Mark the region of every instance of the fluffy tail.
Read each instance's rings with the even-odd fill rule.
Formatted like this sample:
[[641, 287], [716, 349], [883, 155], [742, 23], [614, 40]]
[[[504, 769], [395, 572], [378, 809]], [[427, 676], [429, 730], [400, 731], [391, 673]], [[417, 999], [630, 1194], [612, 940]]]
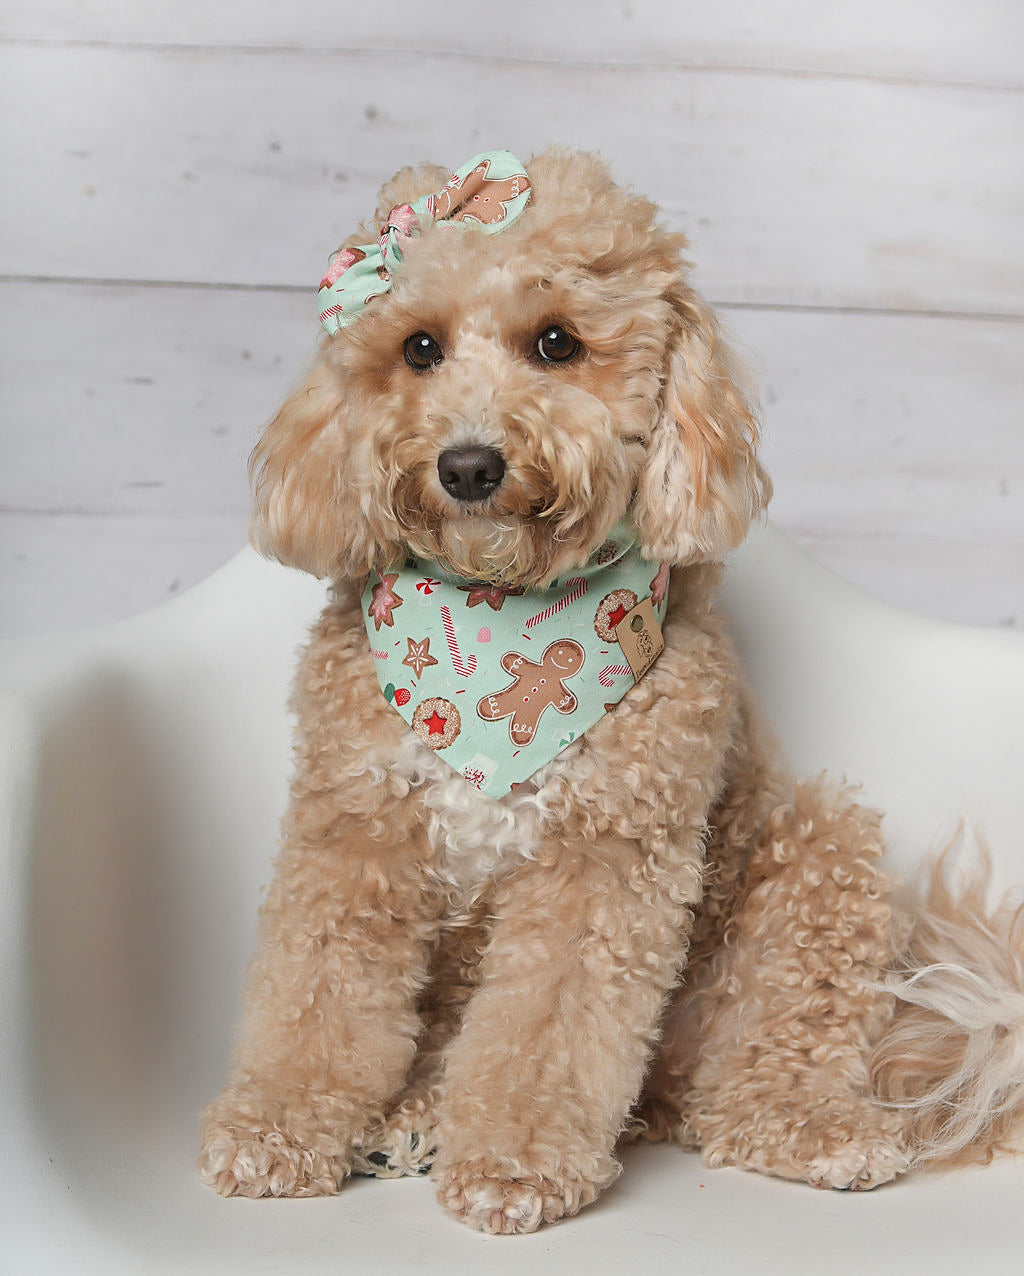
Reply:
[[990, 1161], [996, 1154], [1024, 1151], [1024, 902], [1016, 906], [1007, 899], [991, 912], [986, 905], [990, 868], [987, 856], [973, 873], [956, 887], [948, 882], [946, 855], [931, 868], [925, 899], [904, 954], [905, 964], [885, 984], [898, 997], [896, 1013], [872, 1058], [872, 1078], [879, 1097], [906, 1112], [914, 1163], [947, 1167]]

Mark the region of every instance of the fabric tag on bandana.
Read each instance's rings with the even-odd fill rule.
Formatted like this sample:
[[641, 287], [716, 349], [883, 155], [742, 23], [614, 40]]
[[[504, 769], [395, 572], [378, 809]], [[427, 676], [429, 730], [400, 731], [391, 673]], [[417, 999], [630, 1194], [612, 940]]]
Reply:
[[641, 679], [664, 649], [664, 642], [659, 621], [650, 598], [646, 598], [637, 604], [615, 628], [616, 637], [636, 681]]
[[364, 617], [381, 691], [419, 738], [480, 791], [499, 799], [536, 772], [604, 716], [651, 666], [664, 647], [660, 629], [667, 605], [669, 567], [642, 560], [625, 525], [616, 527], [590, 561], [547, 589], [527, 591], [454, 577], [435, 562], [412, 560], [401, 570], [370, 576], [362, 598]]

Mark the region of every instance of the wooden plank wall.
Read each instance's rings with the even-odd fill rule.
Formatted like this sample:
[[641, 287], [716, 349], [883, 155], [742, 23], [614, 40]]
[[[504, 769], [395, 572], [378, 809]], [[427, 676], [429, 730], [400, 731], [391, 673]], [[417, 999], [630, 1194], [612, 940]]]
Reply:
[[815, 1], [521, 0], [511, 7], [459, 0], [433, 6], [406, 0], [375, 6], [330, 1], [201, 0], [6, 0], [0, 22], [0, 633], [29, 633], [94, 623], [149, 606], [203, 577], [245, 541], [245, 459], [255, 435], [311, 352], [317, 335], [313, 296], [328, 250], [372, 209], [377, 185], [400, 165], [428, 158], [453, 166], [480, 149], [505, 145], [524, 158], [554, 141], [603, 151], [620, 177], [661, 202], [667, 220], [690, 235], [698, 285], [719, 308], [760, 376], [765, 399], [766, 457], [777, 487], [772, 516], [825, 562], [872, 592], [923, 612], [981, 624], [1024, 625], [1024, 7], [1016, 0], [866, 0], [844, 7]]

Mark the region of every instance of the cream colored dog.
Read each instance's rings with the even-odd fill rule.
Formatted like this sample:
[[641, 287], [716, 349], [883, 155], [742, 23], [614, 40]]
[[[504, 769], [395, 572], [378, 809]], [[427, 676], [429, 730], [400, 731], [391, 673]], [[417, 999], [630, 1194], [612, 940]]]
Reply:
[[[937, 874], [929, 909], [911, 925], [890, 904], [876, 816], [828, 782], [793, 785], [758, 720], [715, 603], [723, 555], [738, 544], [770, 493], [757, 461], [756, 405], [709, 308], [688, 284], [684, 237], [661, 228], [653, 204], [616, 185], [598, 158], [550, 150], [528, 163], [529, 205], [498, 235], [421, 216], [412, 234], [408, 207], [432, 191], [453, 202], [448, 172], [432, 167], [401, 171], [382, 191], [375, 223], [350, 239], [342, 265], [357, 261], [383, 221], [399, 222], [401, 266], [379, 269], [380, 293], [322, 344], [310, 373], [267, 429], [253, 454], [254, 542], [262, 552], [335, 582], [296, 679], [297, 764], [281, 853], [248, 980], [241, 1029], [225, 1089], [203, 1114], [201, 1172], [221, 1194], [306, 1196], [336, 1192], [353, 1170], [387, 1175], [432, 1171], [442, 1203], [476, 1229], [527, 1232], [588, 1205], [619, 1173], [615, 1144], [623, 1137], [674, 1138], [714, 1166], [736, 1165], [834, 1188], [871, 1188], [920, 1163], [980, 1159], [1020, 1139], [1024, 1109], [1024, 986], [1020, 922], [982, 919], [978, 895], [954, 900]], [[620, 520], [629, 519], [643, 560], [673, 567], [661, 656], [600, 720], [501, 800], [480, 794], [382, 696], [365, 625], [363, 586], [414, 554], [504, 593], [545, 588], [589, 559]], [[955, 1011], [966, 1000], [975, 1016], [969, 1031]]]

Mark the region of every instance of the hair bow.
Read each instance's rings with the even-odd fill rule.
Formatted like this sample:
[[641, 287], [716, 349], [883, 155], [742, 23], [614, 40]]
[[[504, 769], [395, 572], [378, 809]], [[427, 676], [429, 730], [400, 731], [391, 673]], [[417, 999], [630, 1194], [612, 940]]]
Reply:
[[455, 171], [441, 192], [392, 209], [381, 231], [378, 243], [340, 249], [330, 257], [327, 271], [319, 286], [320, 321], [329, 335], [354, 321], [372, 298], [389, 291], [394, 270], [402, 261], [402, 242], [420, 233], [423, 218], [460, 227], [473, 221], [486, 233], [496, 233], [506, 228], [520, 215], [529, 200], [532, 188], [523, 166], [509, 151], [495, 151], [478, 154]]

